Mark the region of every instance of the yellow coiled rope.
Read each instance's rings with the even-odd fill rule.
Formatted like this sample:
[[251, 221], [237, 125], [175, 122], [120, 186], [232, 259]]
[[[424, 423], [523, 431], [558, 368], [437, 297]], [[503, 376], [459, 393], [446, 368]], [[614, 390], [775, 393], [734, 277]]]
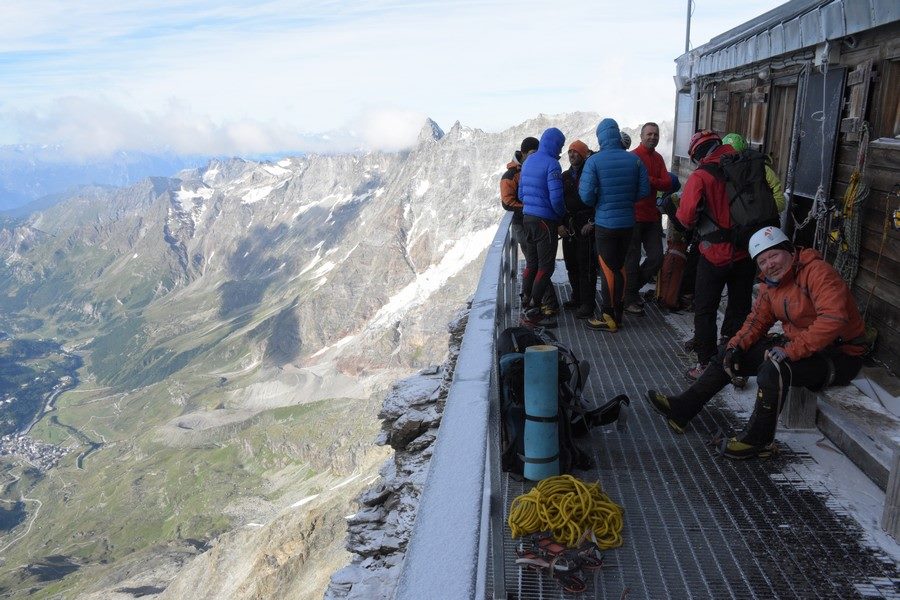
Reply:
[[534, 532], [551, 530], [556, 541], [570, 547], [577, 546], [582, 535], [587, 530], [593, 531], [599, 547], [604, 550], [622, 545], [623, 509], [602, 492], [599, 483], [586, 483], [570, 475], [562, 475], [541, 480], [530, 492], [519, 496], [513, 500], [509, 511], [508, 524], [514, 538]]

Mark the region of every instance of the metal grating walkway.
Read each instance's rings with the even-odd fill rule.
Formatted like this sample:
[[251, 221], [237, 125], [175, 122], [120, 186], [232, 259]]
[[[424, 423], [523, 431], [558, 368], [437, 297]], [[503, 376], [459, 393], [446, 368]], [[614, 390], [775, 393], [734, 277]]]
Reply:
[[[740, 421], [715, 398], [695, 420], [684, 436], [673, 434], [645, 400], [646, 389], [679, 390], [687, 383], [682, 374], [688, 363], [675, 332], [657, 308], [648, 304], [646, 317], [626, 317], [625, 327], [616, 334], [589, 331], [567, 311], [560, 314], [556, 336], [592, 365], [586, 396], [604, 400], [624, 392], [633, 400], [628, 413], [628, 430], [621, 433], [613, 427], [595, 430], [590, 438], [596, 469], [574, 474], [588, 481], [598, 480], [612, 499], [624, 507], [624, 546], [605, 553], [605, 567], [596, 574], [587, 573], [588, 591], [579, 595], [565, 594], [555, 582], [515, 565], [515, 544], [506, 525], [503, 544], [507, 597], [521, 599], [544, 598], [663, 599], [900, 598], [900, 573], [893, 559], [864, 545], [862, 528], [831, 501], [821, 485], [805, 485], [800, 470], [793, 468], [810, 458], [780, 443], [780, 453], [769, 460], [736, 462], [716, 457], [704, 443], [721, 426], [740, 427]], [[511, 500], [532, 487], [503, 475], [504, 524]], [[567, 286], [556, 285], [562, 300], [569, 296]]]

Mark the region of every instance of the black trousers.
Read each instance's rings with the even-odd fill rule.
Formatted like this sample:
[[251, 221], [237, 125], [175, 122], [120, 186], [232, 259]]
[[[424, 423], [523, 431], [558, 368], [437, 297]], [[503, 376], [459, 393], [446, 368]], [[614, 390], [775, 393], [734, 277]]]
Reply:
[[623, 303], [626, 283], [625, 260], [632, 237], [632, 228], [618, 229], [612, 229], [595, 226], [595, 239], [598, 255], [598, 260], [602, 276], [601, 297], [601, 304], [602, 312], [613, 317], [617, 323], [621, 323], [624, 307]]
[[525, 255], [526, 264], [523, 274], [523, 297], [534, 299], [534, 304], [539, 306], [542, 300], [552, 286], [551, 277], [554, 272], [558, 241], [557, 235], [558, 223], [554, 221], [528, 215], [524, 215], [523, 223], [525, 232], [525, 243], [522, 250]]
[[[626, 305], [638, 302], [640, 288], [655, 278], [662, 264], [663, 257], [662, 230], [662, 225], [660, 221], [652, 222], [636, 222], [633, 230], [633, 234], [626, 258], [626, 285], [624, 301]], [[642, 248], [647, 257], [641, 262]]]
[[[846, 355], [837, 347], [828, 348], [809, 357], [794, 361], [786, 359], [779, 364], [764, 358], [766, 351], [774, 346], [783, 346], [788, 342], [779, 336], [762, 339], [742, 353], [740, 367], [736, 374], [744, 376], [756, 376], [758, 388], [753, 412], [744, 432], [738, 439], [753, 445], [764, 445], [773, 441], [777, 425], [777, 418], [790, 387], [796, 386], [818, 391], [830, 385], [847, 385], [858, 373], [862, 365], [862, 357]], [[671, 398], [672, 410], [670, 416], [679, 422], [687, 422], [695, 416], [711, 398], [730, 382], [730, 377], [723, 368], [726, 344], [722, 344], [716, 357], [695, 383], [681, 396]]]
[[564, 259], [569, 281], [572, 288], [572, 299], [580, 305], [588, 305], [593, 308], [595, 300], [598, 275], [598, 264], [593, 234], [581, 235], [581, 228], [590, 221], [591, 214], [584, 218], [572, 217], [568, 228], [573, 234], [562, 238], [562, 244]]
[[727, 287], [728, 297], [724, 319], [721, 331], [721, 336], [729, 339], [739, 331], [751, 308], [752, 298], [752, 288], [756, 272], [756, 265], [749, 257], [720, 267], [712, 264], [701, 255], [698, 261], [694, 305], [695, 349], [700, 363], [706, 365], [716, 353], [717, 341], [717, 314], [723, 290]]

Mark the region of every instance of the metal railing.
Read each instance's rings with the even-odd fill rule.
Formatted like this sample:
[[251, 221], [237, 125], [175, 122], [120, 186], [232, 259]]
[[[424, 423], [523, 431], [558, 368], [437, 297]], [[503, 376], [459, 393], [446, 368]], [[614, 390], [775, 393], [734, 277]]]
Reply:
[[419, 600], [429, 598], [505, 598], [502, 555], [502, 499], [500, 491], [499, 434], [497, 368], [495, 348], [497, 333], [510, 325], [517, 295], [518, 250], [510, 235], [511, 212], [501, 222], [487, 254], [470, 312], [429, 469], [395, 597], [404, 600]]

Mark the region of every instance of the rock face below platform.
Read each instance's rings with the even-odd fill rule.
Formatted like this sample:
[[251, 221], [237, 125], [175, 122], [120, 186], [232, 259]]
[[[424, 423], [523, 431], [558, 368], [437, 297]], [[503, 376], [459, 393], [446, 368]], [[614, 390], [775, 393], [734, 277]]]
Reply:
[[346, 547], [354, 555], [351, 563], [334, 574], [325, 594], [326, 600], [350, 599], [361, 600], [379, 600], [393, 597], [418, 507], [419, 500], [427, 475], [433, 448], [468, 316], [467, 311], [450, 324], [450, 343], [448, 359], [442, 366], [424, 370], [413, 376], [397, 382], [386, 397], [379, 415], [383, 421], [378, 443], [392, 446], [395, 455], [385, 463], [380, 471], [381, 479], [358, 496], [359, 510], [347, 519], [348, 532]]

